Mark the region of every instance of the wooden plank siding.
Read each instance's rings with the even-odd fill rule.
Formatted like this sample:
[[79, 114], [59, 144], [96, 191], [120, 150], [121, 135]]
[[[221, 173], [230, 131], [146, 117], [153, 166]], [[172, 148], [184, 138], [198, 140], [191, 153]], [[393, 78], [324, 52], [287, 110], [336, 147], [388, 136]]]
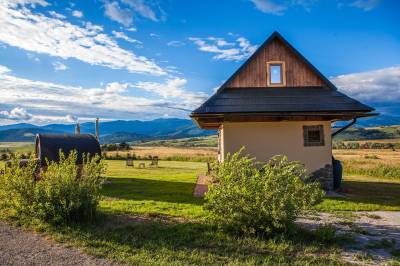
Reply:
[[286, 66], [286, 87], [317, 86], [327, 86], [325, 82], [301, 59], [279, 39], [275, 38], [262, 49], [258, 53], [231, 81], [227, 83], [225, 87], [268, 87], [267, 80], [267, 71], [266, 66], [268, 61], [284, 61]]

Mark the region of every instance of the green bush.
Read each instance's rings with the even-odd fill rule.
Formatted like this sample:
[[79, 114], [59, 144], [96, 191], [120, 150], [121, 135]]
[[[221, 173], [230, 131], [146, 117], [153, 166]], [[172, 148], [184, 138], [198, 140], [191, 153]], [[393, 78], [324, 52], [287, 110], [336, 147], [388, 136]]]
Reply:
[[40, 173], [40, 180], [34, 180], [39, 178], [37, 161], [30, 160], [28, 165], [20, 167], [18, 158], [13, 159], [11, 166], [7, 168], [5, 173], [0, 179], [0, 208], [8, 214], [20, 219], [26, 219], [35, 218], [45, 222], [54, 223], [65, 223], [89, 221], [95, 217], [96, 209], [101, 196], [100, 189], [104, 178], [100, 176], [105, 171], [105, 166], [98, 156], [91, 158], [84, 156], [83, 163], [80, 167], [74, 164], [78, 155], [73, 151], [67, 158], [60, 151], [60, 159], [59, 163], [49, 162], [47, 168]]
[[289, 162], [285, 156], [275, 156], [268, 162], [260, 167], [254, 163], [254, 160], [246, 156], [242, 156], [243, 149], [232, 155], [228, 155], [224, 162], [216, 165], [213, 177], [213, 182], [205, 196], [206, 201], [205, 208], [209, 210], [211, 218], [218, 224], [245, 233], [265, 233], [269, 234], [287, 232], [293, 229], [295, 219], [302, 211], [310, 208], [321, 201], [324, 195], [319, 183], [309, 181], [304, 168], [299, 162]]

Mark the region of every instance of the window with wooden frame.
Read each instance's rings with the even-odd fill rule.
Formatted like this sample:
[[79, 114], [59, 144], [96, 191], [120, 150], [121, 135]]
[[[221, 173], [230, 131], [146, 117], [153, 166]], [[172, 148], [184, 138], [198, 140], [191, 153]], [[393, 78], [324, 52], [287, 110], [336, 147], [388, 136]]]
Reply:
[[269, 61], [271, 62], [267, 62], [267, 80], [268, 86], [273, 87], [277, 87], [286, 86], [286, 79], [285, 62], [281, 61]]
[[324, 146], [324, 138], [323, 125], [313, 125], [309, 126], [303, 126], [303, 132], [304, 142], [304, 146]]

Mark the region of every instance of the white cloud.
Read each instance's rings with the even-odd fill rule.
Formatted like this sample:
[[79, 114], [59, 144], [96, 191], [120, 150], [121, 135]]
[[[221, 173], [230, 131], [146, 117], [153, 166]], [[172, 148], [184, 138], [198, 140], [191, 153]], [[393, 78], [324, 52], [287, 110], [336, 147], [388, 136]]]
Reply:
[[63, 71], [68, 69], [68, 67], [64, 64], [60, 62], [56, 61], [58, 62], [55, 62], [52, 64], [55, 71]]
[[197, 106], [203, 102], [208, 96], [204, 93], [200, 92], [196, 93], [188, 91], [184, 87], [188, 84], [186, 79], [174, 77], [175, 78], [168, 78], [164, 83], [152, 82], [139, 82], [133, 85], [132, 86], [158, 95], [166, 99], [173, 98], [179, 99], [179, 102], [185, 106], [185, 108], [193, 108]]
[[27, 53], [27, 57], [31, 60], [35, 61], [36, 62], [40, 62], [40, 59], [35, 55], [31, 53]]
[[[65, 116], [70, 115], [80, 117], [98, 117], [113, 119], [150, 119], [157, 118], [166, 113], [174, 117], [187, 117], [187, 113], [179, 110], [186, 109], [193, 109], [208, 96], [203, 93], [190, 92], [185, 89], [187, 81], [183, 79], [169, 79], [165, 83], [149, 82], [140, 82], [136, 84], [113, 82], [94, 88], [84, 88], [76, 86], [70, 86], [21, 78], [11, 74], [8, 68], [0, 65], [0, 93], [1, 97], [0, 110], [11, 110], [16, 107], [29, 110], [36, 123], [57, 122], [66, 122]], [[134, 87], [150, 92], [151, 97], [137, 96], [133, 93], [139, 93]], [[3, 111], [2, 116], [16, 115], [17, 112]]]
[[180, 41], [171, 41], [167, 43], [167, 46], [178, 47], [184, 46], [185, 44], [184, 42]]
[[142, 16], [149, 19], [154, 21], [158, 21], [158, 17], [157, 19], [155, 12], [152, 9], [152, 8], [145, 4], [143, 0], [122, 0], [120, 1], [132, 8], [133, 8], [134, 11], [138, 13]]
[[129, 27], [133, 22], [133, 16], [132, 12], [128, 9], [124, 9], [119, 6], [118, 2], [114, 1], [115, 2], [109, 2], [105, 3], [105, 15], [110, 18], [110, 19], [119, 23], [125, 26], [125, 27]]
[[2, 74], [6, 74], [7, 73], [12, 71], [8, 68], [8, 67], [0, 65], [0, 76]]
[[341, 91], [358, 100], [375, 103], [394, 102], [400, 102], [400, 67], [391, 67], [370, 71], [348, 74], [330, 78], [330, 79]]
[[126, 30], [131, 32], [135, 32], [138, 30], [134, 27], [129, 27], [131, 28], [126, 28]]
[[266, 13], [276, 15], [283, 15], [286, 10], [287, 10], [287, 6], [282, 4], [278, 4], [270, 0], [250, 0], [256, 7], [259, 10], [264, 13]]
[[32, 115], [27, 112], [24, 108], [16, 107], [10, 111], [0, 111], [0, 118], [4, 119], [20, 121], [23, 120], [30, 120], [32, 117]]
[[[24, 108], [19, 107], [15, 107], [9, 111], [6, 110], [0, 111], [0, 119], [2, 119], [2, 124], [6, 123], [6, 124], [10, 123], [23, 122], [27, 122], [36, 124], [59, 123], [74, 123], [78, 121], [78, 117], [68, 114], [64, 116], [54, 115], [40, 115], [33, 114], [29, 112]], [[87, 118], [82, 120], [88, 120]]]
[[290, 7], [294, 7], [299, 6], [303, 8], [307, 11], [309, 12], [311, 6], [318, 0], [288, 0], [284, 1], [270, 0], [250, 0], [255, 6], [257, 9], [264, 13], [275, 15], [283, 15]]
[[59, 19], [48, 17], [42, 14], [35, 14], [26, 6], [22, 7], [14, 3], [2, 0], [0, 3], [0, 42], [26, 50], [40, 53], [44, 53], [65, 59], [70, 58], [74, 58], [93, 65], [98, 65], [108, 67], [115, 69], [125, 69], [133, 73], [145, 73], [155, 75], [160, 75], [167, 73], [155, 63], [145, 57], [135, 55], [133, 52], [120, 48], [116, 42], [107, 35], [101, 32], [102, 27], [87, 23], [85, 27], [81, 27]]
[[77, 117], [69, 114], [65, 116], [65, 118], [66, 122], [70, 123], [74, 123], [78, 121], [78, 117]]
[[365, 11], [370, 11], [376, 7], [377, 7], [380, 1], [381, 0], [358, 0], [353, 2], [349, 5], [360, 9], [361, 9]]
[[141, 44], [143, 43], [137, 40], [129, 37], [125, 34], [126, 33], [116, 31], [112, 31], [112, 33], [116, 38], [121, 39], [122, 39], [128, 42]]
[[159, 34], [153, 33], [148, 34], [151, 36], [149, 37], [160, 38], [161, 36]]
[[49, 11], [49, 14], [53, 17], [59, 19], [63, 19], [67, 18], [65, 16], [54, 11]]
[[235, 42], [229, 42], [222, 38], [211, 37], [205, 38], [190, 37], [189, 40], [193, 42], [193, 43], [197, 45], [200, 51], [212, 53], [217, 54], [212, 57], [217, 60], [219, 59], [231, 61], [239, 61], [244, 59], [250, 56], [257, 49], [257, 45], [251, 45], [249, 41], [245, 38], [241, 37], [237, 38]]
[[122, 93], [126, 91], [129, 85], [128, 83], [123, 83], [113, 82], [108, 84], [107, 84], [105, 88], [105, 93], [113, 94], [117, 94]]
[[72, 13], [72, 16], [79, 18], [82, 18], [83, 16], [83, 12], [78, 10], [74, 10]]

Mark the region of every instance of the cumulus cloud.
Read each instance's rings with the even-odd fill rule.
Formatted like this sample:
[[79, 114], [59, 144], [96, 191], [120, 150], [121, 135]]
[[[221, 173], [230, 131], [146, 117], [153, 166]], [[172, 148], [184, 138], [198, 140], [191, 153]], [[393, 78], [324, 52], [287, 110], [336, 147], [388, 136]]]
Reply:
[[286, 10], [287, 10], [287, 6], [283, 5], [284, 4], [279, 4], [269, 0], [250, 0], [256, 7], [259, 10], [264, 13], [267, 13], [277, 15], [283, 15]]
[[349, 5], [360, 9], [361, 9], [365, 11], [370, 11], [377, 7], [380, 1], [381, 0], [358, 0], [353, 2]]
[[12, 71], [8, 68], [8, 67], [0, 65], [0, 75], [3, 74], [10, 72]]
[[158, 21], [158, 19], [155, 13], [151, 7], [146, 4], [145, 4], [143, 0], [122, 0], [120, 1], [124, 3], [127, 5], [132, 8], [132, 9], [143, 17], [147, 18], [154, 21]]
[[[102, 27], [88, 23], [83, 27], [72, 24], [66, 21], [40, 14], [35, 14], [26, 5], [22, 6], [14, 1], [4, 0], [0, 2], [0, 42], [29, 51], [40, 53], [45, 53], [52, 56], [60, 57], [64, 59], [70, 58], [74, 58], [93, 65], [98, 65], [116, 69], [125, 69], [133, 73], [143, 73], [155, 75], [162, 75], [167, 73], [154, 62], [142, 56], [138, 56], [132, 52], [121, 48], [112, 38], [102, 32]], [[44, 1], [35, 1], [34, 4], [44, 4]], [[17, 0], [26, 4], [29, 0]], [[31, 4], [33, 0], [29, 1]]]
[[113, 83], [108, 83], [105, 88], [105, 93], [112, 94], [117, 94], [125, 92], [127, 89], [129, 84], [128, 83], [124, 83], [112, 82]]
[[122, 39], [128, 42], [133, 43], [141, 44], [143, 43], [135, 39], [128, 37], [125, 33], [116, 31], [112, 31], [112, 34], [116, 37], [114, 38]]
[[[111, 19], [127, 27], [133, 25], [134, 15], [139, 15], [142, 17], [149, 19], [153, 21], [160, 21], [152, 7], [150, 6], [142, 0], [122, 0], [116, 1], [117, 0], [109, 2], [107, 1], [104, 6], [105, 8], [105, 15]], [[133, 29], [137, 28], [130, 28]]]
[[[16, 107], [32, 111], [27, 114], [34, 114], [34, 119], [37, 123], [54, 122], [65, 122], [67, 115], [79, 117], [100, 117], [114, 119], [128, 118], [133, 119], [146, 119], [157, 118], [166, 113], [174, 117], [186, 117], [187, 113], [179, 110], [194, 108], [207, 97], [204, 93], [191, 92], [186, 90], [187, 81], [183, 79], [172, 79], [165, 82], [140, 82], [136, 84], [113, 82], [94, 88], [84, 88], [76, 86], [70, 86], [21, 78], [11, 74], [10, 69], [0, 65], [0, 93], [1, 97], [0, 108], [3, 117], [16, 117], [16, 112], [10, 112]], [[150, 93], [152, 97], [137, 96], [133, 93], [139, 90], [144, 90]], [[21, 118], [23, 112], [19, 112]]]
[[117, 22], [125, 26], [125, 27], [129, 27], [133, 22], [133, 16], [132, 12], [128, 9], [121, 8], [118, 3], [119, 2], [113, 1], [115, 2], [107, 2], [105, 5], [105, 15], [112, 20]]
[[60, 62], [56, 61], [58, 62], [55, 62], [52, 64], [55, 71], [63, 71], [68, 69], [68, 67], [64, 64]]
[[200, 51], [207, 52], [215, 54], [212, 58], [219, 60], [219, 59], [231, 61], [239, 61], [249, 57], [257, 49], [257, 45], [251, 45], [249, 41], [246, 38], [242, 37], [237, 38], [234, 42], [229, 42], [222, 38], [211, 37], [205, 38], [190, 37], [189, 40], [198, 46]]
[[154, 82], [139, 82], [133, 85], [135, 87], [158, 95], [166, 99], [175, 98], [179, 99], [181, 103], [185, 105], [185, 108], [193, 108], [198, 105], [202, 103], [207, 98], [207, 94], [200, 92], [196, 93], [188, 91], [184, 88], [187, 84], [187, 80], [182, 78], [170, 78], [166, 79], [164, 83]]
[[18, 121], [25, 120], [30, 120], [32, 117], [32, 115], [27, 112], [24, 108], [16, 107], [10, 111], [0, 111], [0, 118], [5, 119]]
[[79, 18], [82, 18], [83, 16], [83, 12], [78, 10], [74, 10], [73, 12], [72, 10], [72, 16]]
[[49, 11], [49, 14], [53, 17], [59, 19], [64, 19], [67, 18], [63, 15], [54, 11]]
[[359, 100], [374, 103], [381, 103], [388, 102], [386, 103], [400, 102], [400, 67], [391, 67], [370, 71], [348, 74], [330, 78], [330, 79], [342, 92]]
[[77, 117], [69, 114], [65, 116], [65, 121], [69, 123], [74, 123], [78, 121], [78, 117]]

